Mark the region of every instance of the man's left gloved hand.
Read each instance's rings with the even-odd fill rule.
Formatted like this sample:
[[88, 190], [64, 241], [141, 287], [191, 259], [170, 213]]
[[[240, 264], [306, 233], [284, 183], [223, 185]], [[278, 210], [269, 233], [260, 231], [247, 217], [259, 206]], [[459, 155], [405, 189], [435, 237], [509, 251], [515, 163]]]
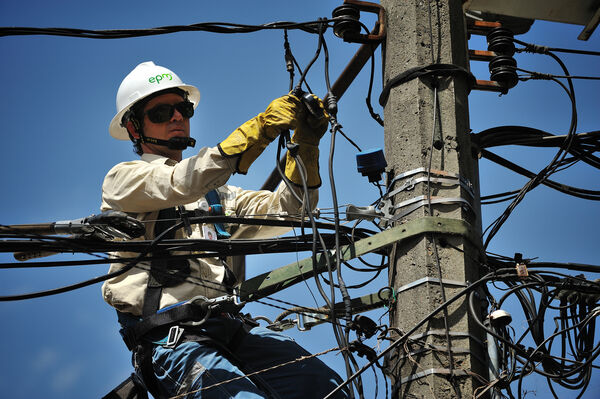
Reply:
[[[318, 103], [318, 118], [305, 110], [300, 114], [296, 124], [296, 129], [290, 141], [299, 145], [298, 154], [302, 160], [307, 170], [307, 186], [310, 188], [318, 188], [321, 184], [321, 179], [319, 173], [319, 142], [326, 131], [329, 123], [329, 115], [325, 110], [322, 100], [313, 95]], [[288, 151], [286, 159], [285, 176], [298, 186], [302, 186], [302, 180], [296, 162]]]

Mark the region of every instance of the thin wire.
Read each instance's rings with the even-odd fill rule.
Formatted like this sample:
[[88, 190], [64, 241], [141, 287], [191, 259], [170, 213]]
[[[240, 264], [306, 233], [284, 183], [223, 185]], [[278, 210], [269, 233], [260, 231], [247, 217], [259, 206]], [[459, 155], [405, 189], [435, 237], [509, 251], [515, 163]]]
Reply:
[[277, 369], [278, 368], [286, 366], [310, 359], [316, 357], [321, 356], [334, 351], [339, 351], [343, 352], [348, 350], [348, 348], [341, 349], [338, 347], [334, 347], [315, 354], [309, 355], [305, 355], [295, 359], [250, 373], [246, 373], [243, 375], [219, 382], [199, 389], [193, 390], [174, 396], [169, 397], [169, 399], [175, 399], [180, 398], [203, 391], [210, 389], [232, 382]]
[[[431, 145], [429, 149], [429, 155], [427, 175], [427, 189], [428, 211], [430, 216], [433, 216], [433, 212], [431, 200], [431, 177], [432, 163], [438, 115], [438, 110], [437, 106], [438, 100], [438, 87], [436, 83], [433, 86], [433, 123], [431, 141]], [[455, 368], [454, 356], [452, 350], [452, 343], [450, 335], [450, 329], [448, 321], [448, 310], [444, 308], [443, 313], [444, 325], [447, 343], [450, 375], [451, 379], [454, 375], [454, 366]], [[442, 302], [446, 302], [445, 284], [443, 282], [443, 275], [439, 257], [437, 240], [434, 234], [431, 236], [438, 275], [441, 294]]]

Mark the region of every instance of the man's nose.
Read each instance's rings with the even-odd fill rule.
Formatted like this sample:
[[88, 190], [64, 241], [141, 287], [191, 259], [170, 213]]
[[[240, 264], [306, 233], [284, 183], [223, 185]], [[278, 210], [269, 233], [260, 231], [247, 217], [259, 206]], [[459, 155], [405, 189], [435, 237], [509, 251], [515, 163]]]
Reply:
[[174, 109], [174, 112], [172, 118], [171, 116], [171, 121], [180, 121], [184, 119], [183, 115], [176, 109]]

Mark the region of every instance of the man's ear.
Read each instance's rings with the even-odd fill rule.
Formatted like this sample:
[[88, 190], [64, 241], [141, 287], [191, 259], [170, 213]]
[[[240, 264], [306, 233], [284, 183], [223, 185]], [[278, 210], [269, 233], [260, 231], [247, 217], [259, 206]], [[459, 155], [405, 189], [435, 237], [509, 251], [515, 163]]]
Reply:
[[126, 128], [131, 136], [136, 139], [139, 139], [140, 137], [140, 136], [136, 128], [136, 125], [138, 124], [134, 124], [131, 120], [129, 120], [126, 125]]

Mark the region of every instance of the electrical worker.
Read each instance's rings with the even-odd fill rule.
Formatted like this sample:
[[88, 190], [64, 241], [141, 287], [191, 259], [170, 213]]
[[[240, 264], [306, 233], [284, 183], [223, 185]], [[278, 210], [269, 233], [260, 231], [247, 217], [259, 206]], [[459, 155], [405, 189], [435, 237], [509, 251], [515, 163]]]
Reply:
[[[246, 190], [225, 184], [233, 173], [246, 174], [250, 166], [270, 142], [289, 129], [294, 131], [291, 141], [299, 145], [298, 152], [305, 164], [312, 205], [316, 204], [317, 188], [321, 183], [318, 170], [318, 143], [327, 128], [327, 116], [319, 99], [323, 119], [314, 119], [295, 96], [287, 95], [273, 101], [264, 112], [244, 123], [216, 146], [201, 148], [196, 155], [182, 160], [182, 150], [196, 143], [190, 136], [190, 121], [201, 95], [196, 87], [184, 84], [173, 71], [150, 62], [140, 64], [124, 78], [118, 90], [116, 101], [117, 113], [110, 123], [109, 132], [116, 139], [131, 140], [141, 159], [118, 164], [109, 171], [103, 183], [101, 209], [123, 211], [146, 223], [145, 240], [151, 240], [162, 234], [168, 238], [262, 238], [276, 236], [285, 231], [280, 227], [258, 226], [232, 226], [185, 223], [189, 215], [205, 214], [208, 209], [221, 209], [225, 215], [238, 216], [300, 214], [302, 206], [283, 183], [275, 192]], [[277, 366], [309, 354], [290, 338], [262, 327], [226, 308], [209, 309], [210, 299], [226, 296], [236, 282], [224, 259], [203, 257], [183, 260], [168, 256], [187, 253], [175, 250], [165, 255], [156, 249], [152, 254], [158, 259], [138, 263], [130, 270], [105, 282], [102, 288], [104, 299], [117, 310], [122, 334], [129, 349], [133, 351], [133, 361], [136, 372], [130, 385], [139, 386], [138, 375], [155, 398], [178, 396], [189, 398], [321, 398], [341, 383], [341, 378], [316, 357], [281, 367]], [[296, 161], [288, 154], [284, 174], [300, 188], [302, 182]], [[177, 221], [183, 221], [185, 226], [174, 233], [168, 229]], [[200, 389], [237, 377], [238, 379], [204, 390]], [[110, 272], [118, 271], [124, 264], [111, 264]], [[136, 254], [120, 252], [119, 257], [135, 258]], [[270, 371], [248, 376], [253, 372], [272, 367]]]

